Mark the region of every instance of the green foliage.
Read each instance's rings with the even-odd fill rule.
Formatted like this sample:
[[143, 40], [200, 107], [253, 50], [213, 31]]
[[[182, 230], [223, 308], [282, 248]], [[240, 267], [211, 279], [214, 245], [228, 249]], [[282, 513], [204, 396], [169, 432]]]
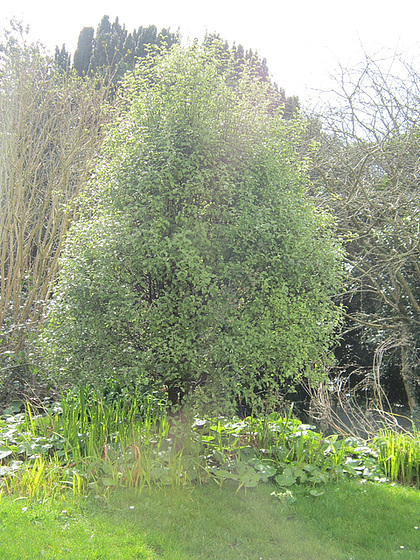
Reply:
[[418, 468], [418, 437], [403, 437], [396, 434], [386, 434], [369, 442], [356, 438], [339, 438], [335, 435], [327, 437], [295, 419], [274, 414], [264, 419], [188, 418], [184, 415], [167, 416], [163, 409], [164, 404], [158, 395], [153, 399], [142, 400], [134, 397], [128, 402], [106, 400], [98, 395], [81, 391], [78, 396], [69, 395], [58, 404], [38, 415], [28, 404], [24, 413], [20, 412], [21, 403], [17, 402], [4, 411], [0, 427], [0, 490], [35, 497], [59, 496], [71, 492], [77, 497], [91, 492], [104, 496], [117, 488], [191, 487], [204, 483], [214, 482], [221, 487], [233, 484], [237, 490], [251, 488], [266, 482], [277, 485], [276, 497], [283, 503], [289, 492], [303, 486], [312, 497], [322, 496], [327, 485], [345, 478], [355, 478], [372, 481], [388, 480], [419, 485]]
[[[21, 414], [22, 403], [16, 402], [4, 411], [0, 426], [0, 494], [4, 535], [0, 549], [11, 551], [11, 535], [20, 542], [22, 532], [26, 541], [31, 527], [36, 527], [30, 557], [38, 557], [45, 544], [40, 535], [59, 530], [62, 539], [49, 539], [49, 553], [61, 558], [64, 548], [51, 546], [52, 542], [65, 542], [67, 551], [80, 558], [78, 534], [87, 539], [83, 527], [90, 526], [90, 541], [101, 542], [102, 526], [113, 526], [117, 517], [126, 537], [119, 541], [121, 557], [134, 553], [126, 533], [136, 530], [161, 558], [177, 549], [176, 558], [186, 558], [185, 541], [191, 557], [203, 558], [203, 534], [212, 534], [212, 554], [217, 558], [243, 557], [243, 553], [262, 553], [264, 543], [273, 542], [262, 535], [282, 527], [286, 533], [274, 540], [276, 548], [266, 552], [271, 559], [280, 549], [289, 558], [312, 558], [311, 552], [296, 545], [289, 523], [304, 519], [305, 539], [313, 532], [321, 535], [317, 558], [324, 558], [384, 558], [389, 551], [414, 559], [418, 557], [418, 489], [396, 485], [368, 483], [381, 477], [383, 461], [390, 463], [400, 448], [399, 463], [415, 454], [419, 438], [387, 433], [368, 443], [355, 438], [326, 437], [295, 419], [274, 414], [264, 418], [231, 419], [221, 418], [191, 419], [159, 414], [160, 401], [143, 402], [132, 396], [131, 403], [114, 402], [83, 391], [79, 396], [69, 395], [45, 414], [37, 414], [29, 407]], [[335, 544], [334, 553], [327, 553], [328, 543], [331, 537]], [[245, 534], [254, 549], [245, 549]], [[213, 553], [215, 542], [220, 546], [219, 553]], [[16, 558], [26, 557], [19, 548]], [[180, 523], [183, 528], [181, 541], [179, 537]], [[68, 455], [60, 454], [65, 446]]]
[[125, 81], [121, 113], [108, 135], [104, 156], [82, 206], [82, 216], [68, 237], [61, 273], [44, 336], [44, 354], [59, 380], [102, 387], [113, 379], [124, 385], [138, 382], [167, 388], [169, 400], [174, 405], [185, 395], [200, 398], [211, 407], [231, 402], [240, 394], [250, 406], [256, 406], [276, 394], [283, 380], [306, 374], [316, 379], [322, 375], [341, 312], [330, 299], [340, 283], [340, 249], [331, 237], [327, 217], [315, 211], [306, 194], [307, 177], [295, 154], [302, 126], [299, 121], [285, 121], [273, 107], [269, 89], [246, 64], [240, 77], [232, 81], [228, 70], [222, 74], [212, 48], [193, 47], [153, 53]]
[[396, 434], [390, 431], [386, 431], [375, 438], [375, 444], [379, 451], [378, 460], [385, 474], [390, 480], [397, 481], [403, 484], [420, 486], [420, 441], [419, 432], [415, 430], [414, 434], [408, 433], [404, 433]]

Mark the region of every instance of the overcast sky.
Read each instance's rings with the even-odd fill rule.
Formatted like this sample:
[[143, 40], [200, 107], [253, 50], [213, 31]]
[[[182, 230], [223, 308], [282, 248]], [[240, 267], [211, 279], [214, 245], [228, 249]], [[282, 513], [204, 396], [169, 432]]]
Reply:
[[252, 0], [208, 0], [204, 2], [197, 0], [113, 0], [72, 0], [68, 2], [53, 0], [10, 0], [0, 0], [0, 24], [3, 28], [12, 15], [30, 25], [32, 36], [52, 50], [57, 45], [66, 44], [67, 50], [74, 53], [79, 33], [84, 26], [96, 27], [104, 14], [109, 15], [112, 21], [117, 17], [129, 32], [140, 26], [156, 25], [158, 29], [169, 26], [173, 32], [179, 28], [183, 38], [202, 38], [206, 31], [218, 33], [230, 43], [240, 43], [247, 49], [251, 48], [267, 59], [269, 68], [276, 82], [290, 95], [299, 95], [302, 100], [316, 96], [315, 89], [328, 90], [328, 75], [337, 69], [339, 63], [347, 67], [363, 58], [363, 52], [373, 55], [379, 51], [409, 52], [410, 57], [416, 57], [420, 47], [419, 17], [420, 5], [416, 0], [399, 0], [393, 3], [380, 0]]

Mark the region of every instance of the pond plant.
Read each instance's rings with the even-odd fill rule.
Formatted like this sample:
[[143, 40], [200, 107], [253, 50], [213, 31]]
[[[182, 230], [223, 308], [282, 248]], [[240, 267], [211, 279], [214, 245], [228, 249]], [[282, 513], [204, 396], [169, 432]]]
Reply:
[[38, 413], [28, 403], [24, 412], [12, 414], [10, 409], [3, 412], [0, 429], [1, 489], [6, 492], [19, 492], [33, 496], [45, 494], [56, 495], [70, 490], [75, 495], [84, 495], [90, 491], [106, 495], [114, 488], [190, 487], [199, 484], [215, 483], [222, 487], [228, 481], [240, 490], [250, 488], [262, 483], [274, 484], [273, 492], [280, 500], [287, 499], [287, 492], [298, 486], [307, 488], [308, 493], [314, 496], [322, 494], [325, 485], [348, 477], [373, 481], [393, 481], [409, 485], [419, 485], [419, 453], [420, 443], [418, 434], [382, 433], [368, 441], [353, 437], [325, 436], [314, 427], [301, 422], [290, 414], [285, 417], [275, 413], [263, 418], [249, 417], [244, 419], [220, 417], [195, 418], [187, 415], [168, 415], [160, 401], [133, 399], [129, 405], [105, 400], [83, 390], [78, 397], [68, 396], [51, 408]]

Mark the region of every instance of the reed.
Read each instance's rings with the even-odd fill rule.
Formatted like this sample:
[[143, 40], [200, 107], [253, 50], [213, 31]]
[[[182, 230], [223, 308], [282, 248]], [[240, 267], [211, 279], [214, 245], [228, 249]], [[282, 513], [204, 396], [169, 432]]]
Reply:
[[252, 417], [243, 419], [209, 418], [197, 419], [184, 413], [178, 416], [167, 414], [164, 403], [150, 397], [145, 399], [134, 396], [129, 401], [111, 400], [83, 388], [79, 393], [63, 397], [61, 403], [40, 413], [27, 403], [25, 413], [5, 417], [0, 428], [0, 487], [3, 491], [25, 493], [29, 496], [54, 495], [69, 491], [76, 497], [91, 492], [106, 496], [113, 488], [122, 487], [139, 489], [168, 486], [173, 488], [190, 486], [212, 480], [222, 485], [226, 479], [236, 481], [238, 488], [248, 488], [270, 480], [285, 490], [295, 485], [306, 485], [314, 496], [319, 495], [321, 486], [347, 476], [377, 480], [386, 479], [409, 485], [419, 485], [420, 445], [418, 434], [382, 432], [368, 442], [356, 437], [325, 436], [312, 426], [303, 424], [289, 413], [285, 417], [275, 414], [260, 418]]
[[382, 468], [386, 477], [392, 481], [398, 482], [404, 485], [415, 485], [420, 488], [420, 434], [416, 430], [412, 433], [397, 433], [390, 431], [383, 431], [380, 435], [375, 438], [375, 444], [379, 450], [378, 461]]

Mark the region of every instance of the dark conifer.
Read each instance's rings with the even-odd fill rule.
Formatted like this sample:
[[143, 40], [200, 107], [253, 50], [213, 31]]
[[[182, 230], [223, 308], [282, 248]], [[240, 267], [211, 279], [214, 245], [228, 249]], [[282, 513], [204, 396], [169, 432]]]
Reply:
[[74, 60], [73, 65], [75, 69], [80, 76], [86, 75], [88, 71], [91, 59], [93, 46], [94, 30], [92, 27], [84, 27], [80, 33], [77, 48], [74, 55]]
[[58, 67], [62, 72], [67, 73], [71, 66], [71, 55], [66, 49], [64, 43], [61, 48], [57, 47], [56, 46], [54, 59]]

